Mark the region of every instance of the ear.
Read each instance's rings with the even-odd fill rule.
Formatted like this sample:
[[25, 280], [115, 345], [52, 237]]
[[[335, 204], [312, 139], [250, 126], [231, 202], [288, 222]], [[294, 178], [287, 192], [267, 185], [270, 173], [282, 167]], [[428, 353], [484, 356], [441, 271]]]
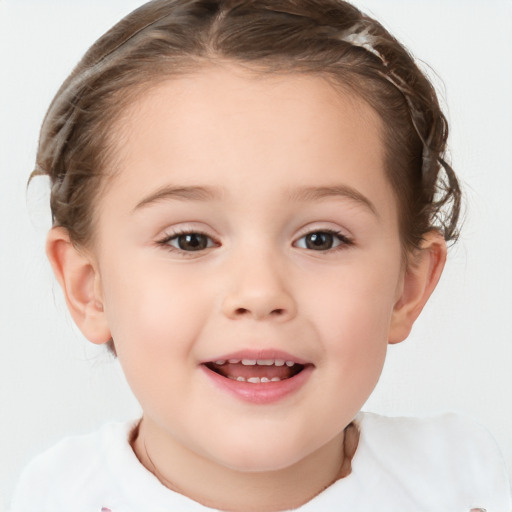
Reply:
[[46, 252], [56, 277], [64, 293], [68, 308], [76, 324], [88, 340], [96, 344], [106, 343], [110, 340], [111, 336], [103, 306], [103, 301], [100, 277], [91, 255], [75, 246], [71, 241], [67, 229], [60, 227], [53, 227], [47, 236]]
[[394, 307], [389, 336], [389, 343], [394, 344], [405, 340], [410, 333], [413, 325], [436, 286], [442, 273], [445, 264], [447, 250], [445, 240], [438, 231], [431, 231], [425, 235], [422, 243], [419, 249], [415, 249], [409, 256], [409, 260], [403, 276], [403, 281], [398, 299]]

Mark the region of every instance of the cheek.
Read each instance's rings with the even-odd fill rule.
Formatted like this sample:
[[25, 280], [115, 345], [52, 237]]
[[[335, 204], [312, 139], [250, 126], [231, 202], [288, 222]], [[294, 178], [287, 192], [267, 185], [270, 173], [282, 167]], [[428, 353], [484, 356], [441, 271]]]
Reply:
[[[181, 404], [181, 393], [176, 394], [173, 390], [188, 389], [190, 371], [197, 363], [193, 356], [193, 350], [200, 333], [202, 310], [206, 310], [204, 296], [198, 293], [194, 286], [178, 276], [174, 275], [157, 263], [150, 266], [141, 265], [136, 268], [126, 262], [116, 267], [112, 267], [104, 283], [106, 312], [118, 358], [130, 387], [146, 412], [156, 416], [163, 410], [171, 409], [170, 404]], [[128, 280], [125, 276], [131, 276]]]
[[139, 354], [143, 361], [153, 355], [154, 357], [189, 352], [191, 342], [197, 335], [197, 331], [201, 322], [202, 312], [207, 310], [204, 288], [199, 287], [178, 272], [171, 272], [165, 262], [154, 262], [150, 265], [125, 262], [109, 270], [104, 285], [106, 312], [113, 337], [120, 360], [125, 352], [129, 356]]
[[358, 297], [353, 296], [347, 300], [330, 307], [328, 320], [325, 316], [322, 325], [331, 326], [324, 331], [324, 347], [325, 351], [323, 363], [327, 371], [323, 375], [323, 388], [332, 390], [331, 395], [337, 397], [337, 404], [327, 404], [333, 417], [338, 417], [342, 423], [347, 421], [358, 412], [373, 391], [381, 375], [386, 357], [388, 342], [389, 316], [379, 303], [372, 302], [371, 296], [362, 295]]
[[370, 265], [363, 265], [358, 269], [351, 267], [344, 272], [324, 283], [324, 288], [329, 290], [325, 295], [325, 299], [317, 302], [317, 316], [322, 318], [322, 324], [328, 326], [336, 325], [336, 330], [341, 334], [349, 334], [380, 333], [388, 327], [397, 297], [397, 291], [399, 283], [399, 269], [384, 265], [379, 268], [374, 268]]
[[326, 356], [336, 367], [345, 380], [360, 384], [368, 380], [371, 387], [382, 370], [387, 348], [389, 324], [389, 315], [377, 304], [371, 304], [370, 301], [358, 302], [354, 298], [344, 309], [341, 303], [338, 308], [333, 308], [331, 317], [327, 324], [332, 327], [325, 333]]
[[387, 348], [389, 330], [400, 276], [400, 270], [396, 262], [392, 265], [363, 265], [358, 269], [352, 267], [344, 275], [340, 275], [336, 281], [332, 280], [325, 284], [329, 291], [325, 300], [312, 302], [312, 312], [311, 317], [316, 319], [315, 323], [325, 346], [325, 358], [333, 362], [343, 374], [352, 376], [355, 381], [361, 381], [381, 371]]

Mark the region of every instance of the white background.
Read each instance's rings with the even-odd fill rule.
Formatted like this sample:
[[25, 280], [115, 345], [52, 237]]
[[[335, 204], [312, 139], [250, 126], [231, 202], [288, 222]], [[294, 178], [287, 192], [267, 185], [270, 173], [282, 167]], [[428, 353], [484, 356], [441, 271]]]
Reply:
[[[444, 277], [408, 341], [391, 349], [379, 387], [364, 408], [395, 415], [453, 410], [468, 414], [488, 427], [498, 441], [512, 470], [512, 97], [512, 0], [359, 0], [356, 5], [373, 14], [432, 69], [432, 75], [446, 102], [451, 128], [451, 152], [453, 165], [463, 181], [466, 195], [466, 220], [460, 242], [452, 249]], [[89, 345], [72, 325], [44, 255], [44, 237], [50, 223], [43, 183], [35, 186], [26, 194], [26, 180], [33, 167], [39, 126], [53, 94], [89, 45], [119, 18], [143, 2], [139, 0], [78, 0], [0, 0], [0, 477], [0, 509], [7, 504], [20, 470], [34, 455], [66, 435], [91, 431], [107, 420], [131, 418], [139, 411], [116, 363], [98, 349]]]

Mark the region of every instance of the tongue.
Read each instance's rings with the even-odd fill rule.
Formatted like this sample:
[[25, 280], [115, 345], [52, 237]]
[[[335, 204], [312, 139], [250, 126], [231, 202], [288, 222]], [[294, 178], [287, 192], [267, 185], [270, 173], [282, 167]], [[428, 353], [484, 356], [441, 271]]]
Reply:
[[254, 365], [250, 366], [239, 363], [235, 364], [231, 363], [227, 363], [223, 365], [213, 365], [213, 369], [218, 373], [226, 377], [231, 378], [243, 377], [244, 379], [248, 379], [252, 377], [257, 377], [261, 378], [265, 377], [270, 380], [277, 377], [282, 380], [290, 378], [300, 371], [300, 365], [294, 365], [293, 367], [283, 366], [274, 366], [276, 365], [266, 366]]

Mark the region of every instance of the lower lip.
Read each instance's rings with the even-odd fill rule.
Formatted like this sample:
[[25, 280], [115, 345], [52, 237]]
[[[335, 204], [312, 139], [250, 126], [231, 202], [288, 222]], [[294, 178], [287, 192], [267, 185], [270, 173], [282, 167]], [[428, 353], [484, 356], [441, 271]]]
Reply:
[[202, 364], [201, 368], [210, 380], [219, 388], [223, 391], [227, 392], [246, 402], [257, 404], [269, 404], [277, 402], [299, 391], [305, 384], [311, 375], [314, 367], [310, 365], [305, 367], [300, 373], [290, 378], [275, 382], [261, 383], [255, 383], [241, 382], [224, 377], [211, 370]]

